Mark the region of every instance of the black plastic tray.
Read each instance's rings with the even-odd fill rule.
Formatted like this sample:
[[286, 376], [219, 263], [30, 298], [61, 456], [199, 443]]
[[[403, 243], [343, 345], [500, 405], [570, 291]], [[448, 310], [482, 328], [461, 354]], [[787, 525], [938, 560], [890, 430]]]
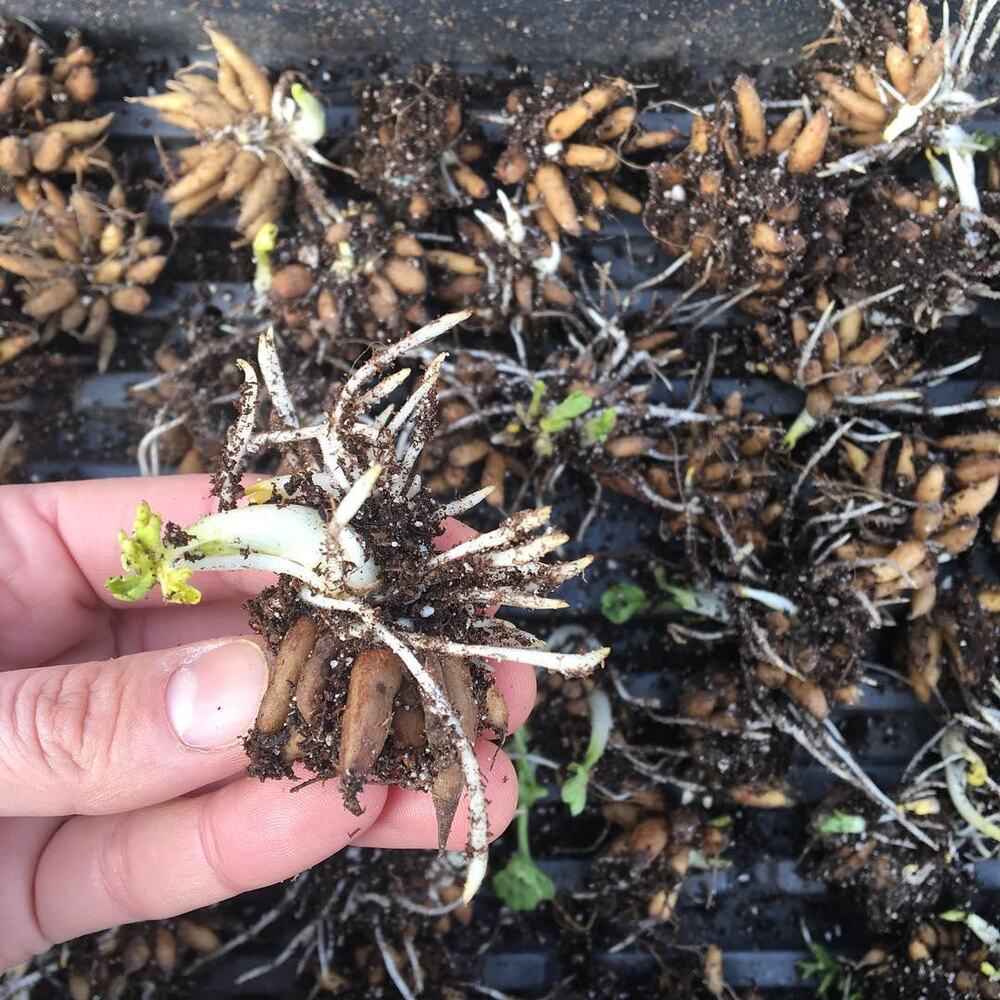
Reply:
[[[332, 74], [326, 96], [332, 132], [345, 132], [355, 117], [346, 97], [351, 75], [368, 70], [372, 61], [452, 59], [485, 73], [520, 62], [539, 72], [581, 62], [591, 66], [672, 64], [671, 74], [705, 79], [729, 63], [790, 62], [799, 46], [820, 33], [829, 12], [818, 0], [758, 0], [621, 4], [605, 0], [541, 3], [383, 0], [358, 4], [245, 0], [240, 4], [120, 2], [14, 1], [3, 12], [23, 15], [51, 30], [81, 25], [94, 45], [121, 45], [123, 52], [176, 65], [203, 43], [199, 20], [209, 15], [265, 62], [305, 64], [314, 59]], [[731, 851], [732, 867], [716, 876], [714, 909], [699, 907], [705, 876], [688, 879], [682, 903], [680, 941], [695, 944], [713, 941], [724, 948], [726, 978], [736, 989], [756, 983], [767, 997], [805, 996], [794, 963], [805, 954], [802, 927], [837, 949], [859, 953], [868, 945], [859, 926], [838, 926], [838, 910], [820, 884], [802, 881], [794, 868], [806, 807], [820, 798], [834, 780], [803, 755], [796, 757], [791, 777], [803, 804], [792, 811], [751, 814], [746, 848]], [[86, 434], [66, 440], [66, 458], [55, 462], [29, 455], [23, 474], [37, 480], [133, 475], [138, 428], [122, 418], [129, 407], [128, 387], [148, 377], [147, 372], [113, 371], [103, 376], [85, 372], [71, 387], [73, 412], [86, 421]], [[860, 707], [839, 714], [865, 735], [858, 758], [878, 783], [890, 788], [932, 725], [911, 698], [895, 690], [872, 690]], [[577, 619], [620, 651], [638, 650], [640, 661], [625, 679], [632, 694], [670, 696], [660, 661], [644, 652], [664, 621], [647, 615], [617, 629], [599, 615], [598, 597], [606, 585], [624, 574], [613, 559], [599, 559], [586, 587], [572, 587], [573, 612], [558, 623]], [[154, 133], [169, 147], [182, 135], [118, 99], [127, 92], [145, 92], [145, 78], [136, 78], [123, 59], [109, 73], [101, 101], [116, 112], [113, 145], [155, 171]], [[542, 995], [562, 978], [556, 955], [528, 939], [521, 948], [485, 955], [478, 980], [500, 992]], [[635, 220], [619, 220], [593, 247], [593, 256], [612, 260], [623, 287], [649, 275], [656, 248]], [[594, 523], [585, 547], [604, 556], [640, 548], [656, 519], [623, 500], [611, 500], [623, 508]], [[291, 996], [292, 963], [238, 990], [231, 986], [234, 977], [257, 962], [244, 954], [211, 970], [203, 996]], [[764, 379], [718, 380], [711, 390], [721, 399], [738, 385], [750, 407], [775, 414], [795, 414], [802, 404], [798, 393]], [[152, 309], [130, 327], [129, 338], [158, 337], [196, 287], [181, 270], [177, 281], [156, 287]], [[561, 888], [580, 886], [586, 875], [586, 861], [545, 857], [545, 843], [536, 845], [541, 865]], [[240, 314], [250, 299], [249, 285], [229, 280], [213, 285], [212, 302], [224, 312]], [[186, 246], [220, 247], [220, 219], [197, 221], [185, 235]], [[1000, 896], [1000, 863], [976, 865], [977, 885], [990, 897]], [[641, 976], [650, 959], [628, 951], [606, 959]], [[971, 381], [943, 386], [938, 403], [969, 396], [980, 383]], [[574, 520], [587, 498], [569, 496], [561, 499], [559, 517]], [[0, 410], [36, 413], [47, 400], [29, 396]], [[1000, 311], [991, 306], [973, 320], [1000, 330]], [[984, 115], [981, 125], [996, 132], [997, 119]], [[677, 116], [659, 115], [649, 122], [652, 128]], [[676, 398], [684, 399], [685, 383], [674, 384]], [[163, 226], [166, 217], [154, 206], [154, 221]], [[714, 324], [719, 329], [735, 317], [720, 317]]]

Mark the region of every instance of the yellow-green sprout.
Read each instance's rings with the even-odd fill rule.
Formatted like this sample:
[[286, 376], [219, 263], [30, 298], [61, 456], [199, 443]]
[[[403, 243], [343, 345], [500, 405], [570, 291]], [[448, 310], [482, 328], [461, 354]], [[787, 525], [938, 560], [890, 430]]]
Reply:
[[[321, 569], [327, 527], [320, 513], [311, 507], [292, 504], [281, 506], [262, 504], [228, 510], [207, 516], [175, 533], [175, 545], [163, 536], [163, 520], [145, 502], [139, 505], [132, 534], [118, 533], [125, 574], [107, 581], [107, 589], [117, 598], [127, 601], [141, 600], [158, 584], [167, 603], [198, 604], [200, 592], [186, 582], [194, 571], [220, 571], [248, 569], [287, 574], [318, 590], [331, 584], [330, 569]], [[365, 557], [356, 538], [345, 528], [342, 541], [354, 567], [346, 573], [345, 582], [354, 589], [370, 589], [378, 571]]]
[[275, 249], [278, 235], [278, 226], [273, 223], [267, 223], [259, 229], [252, 243], [252, 249], [255, 265], [254, 288], [257, 295], [263, 295], [270, 289], [272, 281], [272, 272], [271, 255]]

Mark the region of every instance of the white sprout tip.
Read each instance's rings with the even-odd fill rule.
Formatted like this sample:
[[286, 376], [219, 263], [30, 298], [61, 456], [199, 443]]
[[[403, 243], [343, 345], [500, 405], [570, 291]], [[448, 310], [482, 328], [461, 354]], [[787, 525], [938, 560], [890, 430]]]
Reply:
[[383, 465], [375, 461], [359, 478], [337, 506], [332, 523], [342, 527], [350, 522], [370, 495], [377, 481], [383, 470]]
[[470, 860], [462, 895], [462, 904], [469, 905], [484, 881], [487, 870], [487, 857], [478, 853]]

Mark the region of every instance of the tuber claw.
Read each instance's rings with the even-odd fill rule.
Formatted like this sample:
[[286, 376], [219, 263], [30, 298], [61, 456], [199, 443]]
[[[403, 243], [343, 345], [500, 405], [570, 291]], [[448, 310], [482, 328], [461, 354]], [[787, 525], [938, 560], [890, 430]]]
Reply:
[[392, 719], [392, 707], [403, 677], [403, 664], [399, 657], [385, 649], [370, 649], [357, 654], [351, 667], [346, 704], [342, 718], [339, 762], [341, 777], [341, 788], [347, 808], [358, 815], [362, 811], [357, 799], [357, 794], [384, 746]]

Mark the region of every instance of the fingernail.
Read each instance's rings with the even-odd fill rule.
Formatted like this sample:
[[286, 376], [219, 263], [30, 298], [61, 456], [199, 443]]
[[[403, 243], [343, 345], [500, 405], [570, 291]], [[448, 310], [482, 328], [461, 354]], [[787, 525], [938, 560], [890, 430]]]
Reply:
[[252, 727], [268, 679], [268, 667], [264, 651], [256, 644], [245, 639], [204, 648], [185, 661], [172, 675], [166, 688], [166, 705], [168, 720], [180, 740], [190, 748], [213, 749], [233, 744]]

